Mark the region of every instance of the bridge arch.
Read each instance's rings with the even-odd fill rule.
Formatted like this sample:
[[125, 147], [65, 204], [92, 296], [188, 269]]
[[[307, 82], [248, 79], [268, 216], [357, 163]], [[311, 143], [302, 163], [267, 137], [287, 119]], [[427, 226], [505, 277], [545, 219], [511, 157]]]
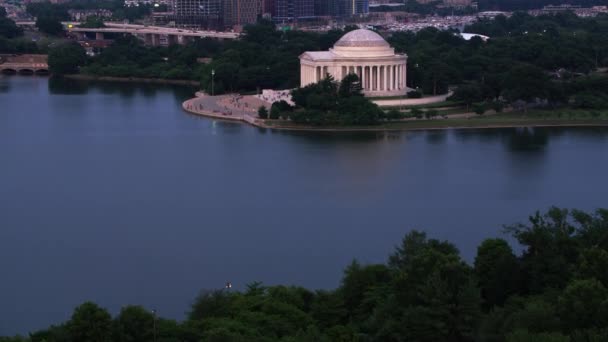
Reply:
[[0, 70], [2, 74], [11, 75], [17, 74], [17, 70], [16, 69], [8, 68], [3, 68]]
[[22, 68], [18, 70], [17, 69], [18, 74], [25, 75], [33, 75], [35, 70], [27, 68]]
[[38, 75], [48, 75], [50, 73], [48, 69], [37, 69], [36, 71], [35, 69], [35, 74]]

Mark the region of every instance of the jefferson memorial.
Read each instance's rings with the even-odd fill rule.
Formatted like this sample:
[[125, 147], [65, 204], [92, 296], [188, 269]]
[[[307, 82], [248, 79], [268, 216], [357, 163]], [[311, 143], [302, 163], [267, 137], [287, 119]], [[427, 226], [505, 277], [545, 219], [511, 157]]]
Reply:
[[318, 82], [323, 79], [329, 74], [336, 80], [341, 80], [351, 73], [356, 73], [361, 81], [363, 92], [366, 96], [396, 96], [403, 95], [407, 92], [406, 81], [406, 72], [407, 54], [396, 54], [393, 48], [378, 34], [372, 31], [364, 29], [359, 29], [347, 33], [328, 51], [311, 51], [305, 52], [300, 56], [301, 74], [301, 87]]

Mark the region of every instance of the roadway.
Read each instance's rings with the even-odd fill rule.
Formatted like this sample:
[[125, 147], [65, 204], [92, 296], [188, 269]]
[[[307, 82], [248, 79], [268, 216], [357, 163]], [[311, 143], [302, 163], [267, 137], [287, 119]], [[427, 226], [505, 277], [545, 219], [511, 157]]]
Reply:
[[[229, 32], [210, 31], [200, 30], [193, 30], [177, 28], [128, 24], [116, 23], [108, 22], [104, 23], [106, 27], [102, 28], [86, 28], [76, 27], [82, 23], [76, 22], [61, 22], [71, 32], [111, 33], [127, 33], [136, 35], [145, 34], [190, 37], [207, 37], [223, 39], [238, 39], [239, 33]], [[31, 26], [35, 25], [35, 22], [29, 21], [17, 22], [17, 25], [24, 26]]]

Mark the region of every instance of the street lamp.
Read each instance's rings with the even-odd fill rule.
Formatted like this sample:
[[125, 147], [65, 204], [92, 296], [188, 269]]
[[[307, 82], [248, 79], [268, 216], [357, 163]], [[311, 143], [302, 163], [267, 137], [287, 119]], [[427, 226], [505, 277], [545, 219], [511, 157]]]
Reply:
[[156, 309], [152, 309], [151, 311], [153, 315], [153, 342], [156, 342]]
[[214, 96], [214, 81], [215, 71], [213, 68], [211, 72], [212, 78], [212, 96]]

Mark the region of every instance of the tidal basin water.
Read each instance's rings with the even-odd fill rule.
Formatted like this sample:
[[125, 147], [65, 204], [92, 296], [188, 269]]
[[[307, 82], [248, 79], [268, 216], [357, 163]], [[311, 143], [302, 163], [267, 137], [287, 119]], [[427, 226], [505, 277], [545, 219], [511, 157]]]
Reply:
[[214, 121], [184, 113], [179, 104], [193, 93], [190, 89], [126, 84], [86, 84], [32, 77], [0, 77], [0, 335], [23, 333], [67, 320], [76, 305], [91, 299], [115, 313], [125, 304], [141, 304], [165, 317], [181, 319], [200, 289], [218, 289], [230, 280], [238, 290], [254, 280], [269, 284], [295, 284], [313, 288], [338, 287], [343, 268], [354, 258], [366, 263], [383, 262], [407, 231], [421, 228], [431, 237], [453, 241], [469, 263], [473, 260], [478, 243], [484, 238], [502, 236], [502, 225], [526, 220], [528, 215], [553, 205], [590, 210], [608, 206], [608, 129], [590, 128], [458, 130], [349, 134], [320, 134], [267, 131], [240, 124]]

